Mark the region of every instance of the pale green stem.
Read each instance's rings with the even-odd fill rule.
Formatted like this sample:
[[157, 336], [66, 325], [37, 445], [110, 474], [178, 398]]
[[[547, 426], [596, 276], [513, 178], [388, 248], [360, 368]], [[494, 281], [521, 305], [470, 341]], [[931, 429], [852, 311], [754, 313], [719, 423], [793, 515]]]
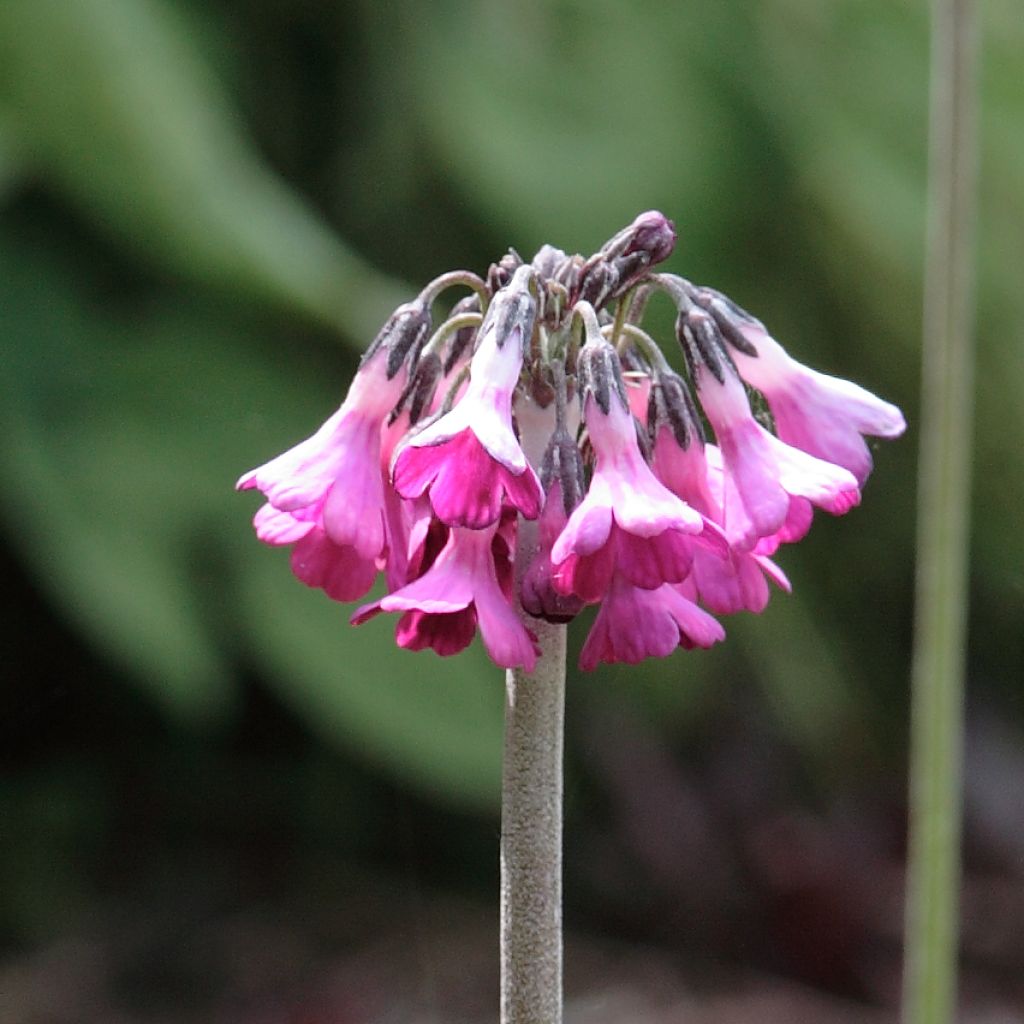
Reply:
[[[512, 668], [506, 674], [505, 740], [502, 788], [501, 872], [501, 1024], [562, 1024], [562, 846], [563, 736], [566, 648], [566, 627], [529, 618], [527, 625], [537, 636], [541, 652], [533, 673]], [[517, 545], [517, 580], [528, 566], [536, 545], [536, 523], [522, 522]]]
[[916, 603], [912, 685], [910, 828], [903, 1009], [903, 1024], [950, 1024], [956, 1007], [962, 792], [963, 711], [966, 640], [973, 373], [972, 323], [974, 262], [975, 178], [976, 38], [972, 0], [935, 0], [933, 11], [929, 179], [929, 219], [925, 285]]
[[420, 292], [419, 299], [430, 306], [442, 292], [450, 288], [460, 286], [467, 287], [477, 294], [479, 301], [481, 313], [486, 312], [489, 301], [489, 297], [486, 284], [479, 276], [469, 271], [458, 270], [446, 273], [433, 280]]
[[451, 317], [440, 325], [424, 346], [421, 353], [421, 358], [428, 354], [435, 353], [439, 355], [449, 338], [465, 327], [478, 327], [482, 321], [481, 313], [471, 312], [465, 312]]

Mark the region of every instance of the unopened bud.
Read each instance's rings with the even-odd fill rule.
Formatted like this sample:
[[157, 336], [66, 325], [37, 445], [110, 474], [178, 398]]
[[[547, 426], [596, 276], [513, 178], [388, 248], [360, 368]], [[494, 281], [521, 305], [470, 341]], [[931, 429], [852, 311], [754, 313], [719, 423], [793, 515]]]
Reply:
[[514, 249], [510, 249], [497, 263], [492, 263], [488, 270], [486, 279], [487, 287], [492, 295], [496, 294], [503, 288], [508, 285], [517, 269], [524, 264], [524, 260]]
[[664, 261], [672, 253], [677, 237], [674, 228], [674, 224], [658, 211], [652, 210], [638, 215], [630, 225], [619, 232], [604, 244], [600, 251], [609, 258], [625, 257], [639, 252], [646, 253], [648, 266]]
[[649, 211], [638, 216], [629, 226], [612, 237], [582, 268], [575, 290], [575, 297], [585, 299], [598, 308], [611, 299], [620, 297], [650, 269], [668, 257], [673, 250], [676, 239], [674, 224], [657, 211]]

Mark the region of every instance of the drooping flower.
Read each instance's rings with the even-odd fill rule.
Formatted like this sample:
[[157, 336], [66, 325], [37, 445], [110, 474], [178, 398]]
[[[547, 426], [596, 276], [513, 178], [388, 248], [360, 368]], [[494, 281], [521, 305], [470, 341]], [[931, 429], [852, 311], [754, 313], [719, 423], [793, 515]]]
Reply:
[[257, 515], [254, 525], [261, 540], [274, 545], [295, 544], [290, 562], [297, 577], [308, 585], [322, 588], [336, 600], [353, 600], [368, 591], [386, 553], [385, 486], [381, 464], [381, 427], [402, 393], [407, 373], [404, 355], [423, 337], [429, 325], [429, 313], [416, 303], [401, 307], [386, 324], [364, 360], [341, 407], [313, 435], [267, 463], [243, 475], [237, 483], [238, 490], [259, 489], [269, 502]]
[[680, 314], [677, 330], [684, 341], [702, 406], [714, 430], [728, 479], [734, 484], [749, 526], [732, 541], [745, 549], [753, 548], [759, 538], [770, 536], [782, 528], [790, 514], [791, 500], [803, 498], [837, 516], [860, 503], [860, 493], [856, 478], [848, 470], [794, 448], [770, 433], [754, 418], [745, 389], [721, 343], [711, 316], [702, 310], [691, 309]]
[[862, 435], [895, 438], [904, 432], [906, 425], [901, 410], [854, 383], [813, 370], [794, 360], [762, 326], [756, 322], [740, 325], [739, 329], [756, 352], [756, 357], [737, 349], [733, 355], [737, 368], [744, 379], [763, 394], [772, 413], [779, 438], [788, 444], [818, 458], [846, 468], [862, 486], [872, 470], [872, 455]]
[[681, 587], [666, 583], [654, 589], [636, 587], [621, 572], [615, 572], [580, 655], [579, 663], [582, 670], [593, 670], [600, 662], [636, 664], [648, 657], [665, 657], [678, 648], [710, 647], [724, 638], [725, 633], [720, 623], [683, 594]]
[[354, 624], [361, 624], [380, 612], [405, 612], [395, 636], [400, 646], [415, 650], [429, 647], [443, 655], [456, 653], [468, 645], [478, 624], [484, 645], [493, 661], [502, 667], [532, 670], [536, 662], [537, 652], [533, 638], [517, 615], [500, 581], [502, 574], [510, 584], [508, 542], [498, 534], [497, 523], [480, 529], [452, 528], [444, 548], [423, 575], [378, 601], [358, 609], [352, 618]]
[[[653, 435], [652, 466], [659, 480], [678, 496], [707, 518], [721, 526], [729, 540], [740, 540], [749, 530], [747, 518], [734, 492], [731, 501], [726, 501], [725, 476], [717, 447], [706, 445], [692, 397], [684, 382], [672, 371], [661, 371], [652, 387], [649, 415]], [[695, 548], [690, 579], [700, 598], [713, 613], [728, 614], [741, 610], [761, 612], [770, 597], [765, 575], [786, 591], [790, 590], [789, 582], [780, 569], [763, 554], [731, 545], [725, 557], [699, 546]]]
[[415, 498], [427, 492], [436, 515], [448, 525], [480, 530], [497, 522], [506, 503], [531, 520], [539, 515], [542, 499], [540, 485], [515, 436], [512, 419], [512, 401], [522, 368], [524, 346], [532, 331], [537, 306], [529, 291], [533, 270], [522, 266], [489, 308], [471, 364], [468, 389], [454, 407], [407, 441], [396, 457], [393, 473], [394, 487], [404, 498]]
[[587, 494], [572, 514], [551, 551], [554, 587], [563, 594], [575, 594], [589, 604], [602, 599], [616, 570], [636, 586], [653, 589], [666, 582], [681, 582], [691, 568], [695, 538], [724, 552], [725, 544], [722, 532], [658, 481], [644, 459], [637, 442], [633, 418], [628, 409], [618, 360], [612, 347], [597, 337], [589, 341], [580, 354], [580, 376], [583, 392], [584, 415], [596, 464]]

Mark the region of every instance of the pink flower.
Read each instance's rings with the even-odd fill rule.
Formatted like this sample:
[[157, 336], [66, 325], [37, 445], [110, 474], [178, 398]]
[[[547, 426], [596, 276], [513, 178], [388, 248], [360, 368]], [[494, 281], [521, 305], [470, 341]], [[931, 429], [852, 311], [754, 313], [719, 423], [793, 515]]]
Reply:
[[845, 468], [863, 485], [872, 469], [872, 457], [862, 435], [894, 438], [903, 433], [906, 425], [901, 411], [856, 384], [809, 369], [795, 360], [759, 325], [751, 323], [738, 327], [744, 337], [757, 351], [756, 358], [739, 350], [732, 354], [743, 378], [764, 394], [774, 417], [778, 435], [784, 442], [812, 455]]
[[714, 618], [683, 595], [680, 588], [667, 583], [653, 590], [634, 586], [620, 573], [616, 571], [582, 650], [579, 663], [582, 670], [591, 670], [601, 662], [609, 663], [622, 662], [636, 664], [648, 657], [665, 657], [678, 648], [709, 647], [725, 638], [724, 628]]
[[351, 620], [358, 625], [382, 611], [405, 611], [395, 634], [399, 645], [414, 650], [431, 648], [441, 655], [455, 654], [469, 644], [478, 623], [485, 648], [495, 663], [505, 668], [520, 667], [532, 672], [538, 652], [533, 638], [514, 611], [502, 582], [512, 583], [508, 540], [494, 525], [480, 529], [452, 528], [444, 549], [419, 578], [378, 601], [358, 609]]
[[381, 465], [381, 426], [401, 394], [405, 376], [404, 370], [388, 377], [389, 349], [379, 346], [360, 368], [341, 407], [311, 437], [262, 466], [247, 473], [236, 483], [239, 490], [258, 488], [269, 502], [258, 512], [254, 522], [259, 539], [274, 545], [295, 544], [292, 554], [292, 568], [298, 578], [309, 585], [323, 588], [334, 600], [352, 600], [364, 594], [371, 585], [386, 551], [385, 488]]
[[659, 482], [643, 458], [638, 445], [633, 421], [618, 387], [605, 384], [605, 406], [590, 392], [585, 399], [584, 415], [596, 461], [590, 487], [552, 548], [553, 584], [560, 593], [577, 595], [589, 604], [602, 598], [617, 568], [635, 586], [653, 589], [665, 583], [684, 580], [692, 564], [695, 537], [725, 553], [725, 542], [721, 531]]
[[524, 283], [533, 271], [524, 267], [517, 271], [512, 283], [492, 301], [477, 349], [471, 361], [469, 386], [453, 409], [410, 438], [398, 454], [393, 471], [394, 488], [405, 498], [415, 498], [427, 492], [436, 515], [447, 525], [481, 529], [497, 522], [505, 502], [519, 510], [526, 518], [535, 519], [539, 515], [543, 495], [534, 470], [530, 467], [515, 435], [512, 422], [512, 399], [522, 369], [523, 347], [531, 333], [535, 308]]
[[721, 379], [702, 361], [695, 364], [695, 377], [702, 405], [716, 435], [728, 480], [734, 485], [746, 521], [739, 532], [733, 522], [728, 525], [730, 540], [747, 549], [754, 547], [758, 539], [774, 534], [786, 524], [792, 498], [803, 498], [833, 514], [841, 515], [860, 502], [857, 480], [848, 470], [794, 448], [765, 430], [753, 417], [744, 387], [726, 360], [722, 359], [717, 366]]
[[[725, 557], [701, 547], [695, 548], [690, 579], [703, 603], [715, 614], [729, 614], [742, 610], [759, 613], [767, 604], [769, 597], [766, 575], [787, 592], [791, 589], [785, 574], [762, 553], [742, 550], [731, 545]], [[704, 515], [724, 528], [727, 537], [733, 539], [732, 519], [726, 511], [725, 479], [718, 450], [715, 446], [705, 446], [699, 438], [692, 435], [686, 448], [682, 448], [668, 423], [657, 426], [652, 454], [652, 464], [659, 479], [672, 491]], [[733, 502], [731, 508], [740, 514], [740, 538], [746, 530], [747, 520], [741, 504]]]

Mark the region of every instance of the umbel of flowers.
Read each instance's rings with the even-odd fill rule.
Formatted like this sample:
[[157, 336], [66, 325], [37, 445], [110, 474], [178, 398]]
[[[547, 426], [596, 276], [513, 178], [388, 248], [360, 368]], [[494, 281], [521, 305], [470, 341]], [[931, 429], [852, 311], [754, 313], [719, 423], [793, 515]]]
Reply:
[[[863, 435], [895, 438], [905, 427], [900, 410], [852, 383], [814, 371], [791, 358], [760, 322], [718, 291], [654, 269], [674, 248], [673, 224], [655, 211], [644, 213], [587, 259], [545, 245], [529, 263], [511, 251], [482, 278], [464, 271], [443, 275], [392, 314], [365, 354], [343, 404], [311, 437], [239, 479], [239, 489], [259, 489], [266, 500], [253, 521], [260, 540], [291, 548], [291, 569], [301, 581], [344, 603], [362, 598], [383, 572], [387, 595], [354, 611], [355, 625], [383, 612], [399, 613], [395, 638], [401, 647], [450, 655], [467, 647], [478, 629], [490, 657], [501, 667], [533, 669], [538, 653], [530, 618], [566, 623], [590, 603], [599, 606], [580, 658], [582, 668], [667, 655], [677, 648], [708, 647], [725, 636], [716, 615], [765, 608], [770, 582], [789, 591], [788, 579], [772, 559], [781, 545], [801, 540], [811, 526], [814, 506], [837, 516], [856, 506], [873, 461]], [[660, 293], [674, 304], [683, 373], [676, 372], [642, 325], [648, 304]], [[522, 572], [514, 572], [521, 520], [538, 520], [536, 549]], [[441, 293], [457, 286], [470, 290], [435, 327], [433, 309]]]

